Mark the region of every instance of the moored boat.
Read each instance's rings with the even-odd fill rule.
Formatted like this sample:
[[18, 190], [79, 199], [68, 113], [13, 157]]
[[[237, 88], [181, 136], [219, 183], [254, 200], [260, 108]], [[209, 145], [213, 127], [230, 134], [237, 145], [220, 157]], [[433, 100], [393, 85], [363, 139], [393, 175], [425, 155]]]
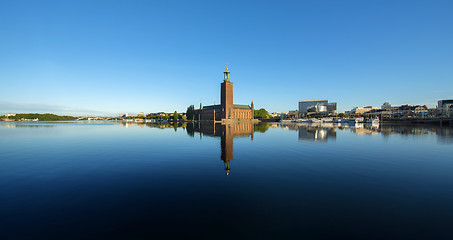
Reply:
[[322, 122], [325, 123], [336, 123], [334, 122], [336, 121], [331, 118], [326, 118], [322, 119]]
[[316, 118], [312, 118], [311, 120], [310, 118], [311, 123], [322, 123], [322, 120]]
[[294, 122], [299, 123], [310, 123], [311, 122], [310, 119], [298, 119]]
[[349, 123], [353, 124], [358, 123], [362, 123], [364, 122], [364, 118], [362, 117], [359, 117], [355, 118], [349, 119]]
[[379, 118], [371, 118], [373, 119], [368, 119], [367, 122], [369, 124], [373, 124], [374, 125], [375, 124], [379, 124], [380, 121]]

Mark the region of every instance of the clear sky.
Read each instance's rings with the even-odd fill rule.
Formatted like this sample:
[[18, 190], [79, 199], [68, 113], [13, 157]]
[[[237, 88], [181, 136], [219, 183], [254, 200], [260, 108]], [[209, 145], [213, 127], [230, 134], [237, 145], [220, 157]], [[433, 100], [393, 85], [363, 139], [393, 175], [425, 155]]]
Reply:
[[234, 84], [234, 103], [247, 105], [253, 100], [257, 109], [263, 107], [273, 113], [297, 109], [299, 100], [324, 99], [338, 103], [339, 112], [358, 106], [380, 106], [386, 100], [393, 105], [410, 104], [425, 104], [433, 108], [438, 100], [453, 98], [453, 1], [426, 0], [390, 1], [323, 1], [103, 1], [35, 1], [7, 0], [0, 3], [0, 113], [17, 112], [48, 112], [79, 115], [115, 115], [120, 113], [157, 112], [184, 112], [189, 105], [207, 105], [220, 102], [220, 87], [226, 62], [230, 63], [231, 80]]

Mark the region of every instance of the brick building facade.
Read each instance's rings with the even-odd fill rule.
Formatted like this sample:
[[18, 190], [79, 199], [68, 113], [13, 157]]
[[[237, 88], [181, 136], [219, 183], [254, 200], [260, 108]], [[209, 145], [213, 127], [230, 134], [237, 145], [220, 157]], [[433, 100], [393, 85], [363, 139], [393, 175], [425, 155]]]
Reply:
[[196, 114], [198, 114], [200, 120], [212, 120], [219, 121], [231, 119], [254, 119], [254, 106], [252, 101], [251, 105], [245, 105], [233, 104], [233, 83], [230, 81], [228, 68], [227, 67], [224, 73], [224, 80], [221, 84], [221, 104], [219, 105], [200, 106], [200, 109], [196, 110]]

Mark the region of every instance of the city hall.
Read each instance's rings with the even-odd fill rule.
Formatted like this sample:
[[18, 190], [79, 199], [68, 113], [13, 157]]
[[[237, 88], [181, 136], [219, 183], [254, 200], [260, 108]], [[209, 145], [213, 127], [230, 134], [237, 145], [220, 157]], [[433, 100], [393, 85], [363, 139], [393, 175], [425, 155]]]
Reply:
[[198, 114], [199, 120], [224, 121], [236, 120], [247, 119], [254, 119], [254, 105], [252, 101], [250, 106], [248, 105], [233, 104], [233, 83], [230, 81], [228, 67], [227, 67], [224, 73], [224, 79], [221, 85], [221, 105], [215, 105], [203, 106], [202, 107], [200, 103], [200, 109], [194, 111]]

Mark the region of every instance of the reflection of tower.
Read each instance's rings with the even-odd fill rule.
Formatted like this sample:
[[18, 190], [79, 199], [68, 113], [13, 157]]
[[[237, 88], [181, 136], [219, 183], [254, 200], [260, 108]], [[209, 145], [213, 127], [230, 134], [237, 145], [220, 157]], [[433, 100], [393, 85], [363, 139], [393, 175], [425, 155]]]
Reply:
[[231, 81], [230, 83], [228, 67], [224, 73], [224, 82], [221, 83], [221, 118], [223, 119], [227, 119], [232, 118], [233, 110], [233, 84]]
[[221, 158], [224, 162], [225, 167], [226, 175], [229, 175], [229, 171], [230, 169], [229, 164], [230, 160], [233, 160], [233, 135], [231, 127], [233, 126], [229, 125], [222, 125], [221, 148]]
[[[227, 124], [215, 123], [199, 122], [198, 129], [193, 129], [193, 132], [200, 132], [200, 138], [203, 133], [203, 136], [219, 137], [220, 135], [221, 141], [221, 159], [224, 163], [224, 168], [227, 175], [229, 175], [230, 167], [230, 161], [233, 160], [233, 144], [234, 138], [245, 137], [251, 136], [252, 141], [255, 129], [255, 125], [253, 123], [249, 123]], [[187, 133], [192, 136], [190, 132]]]

